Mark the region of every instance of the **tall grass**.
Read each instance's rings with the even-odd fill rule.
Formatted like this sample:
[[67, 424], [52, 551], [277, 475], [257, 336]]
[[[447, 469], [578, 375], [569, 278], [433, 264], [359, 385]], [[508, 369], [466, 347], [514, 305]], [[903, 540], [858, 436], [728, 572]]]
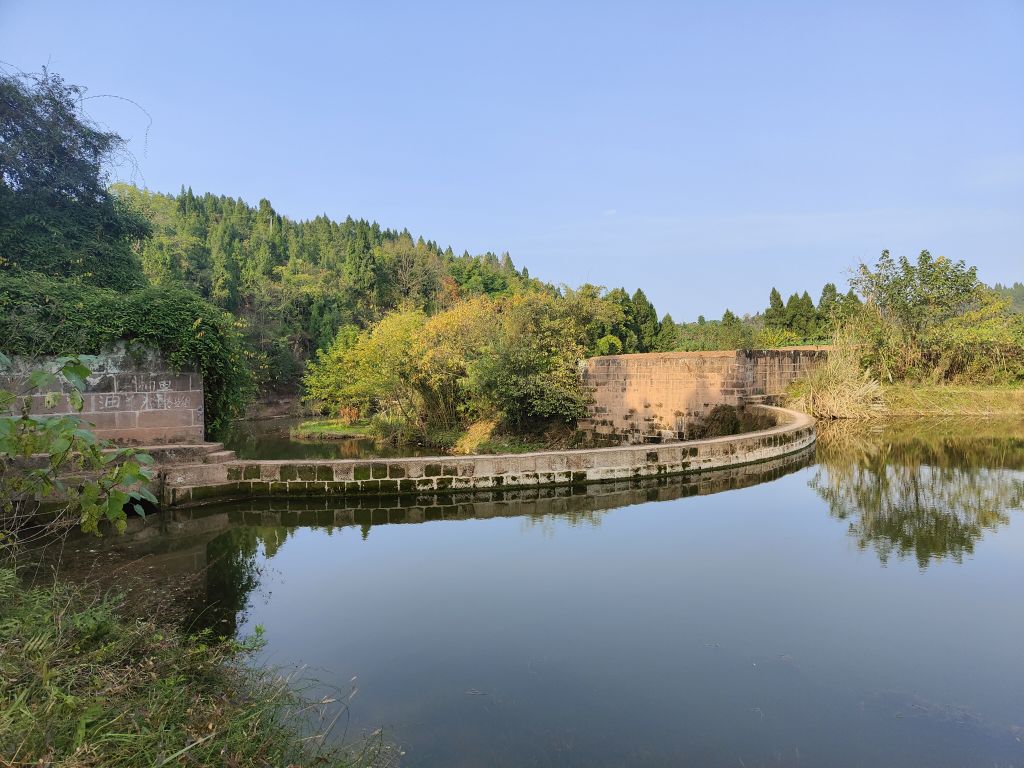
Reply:
[[350, 751], [328, 748], [325, 740], [337, 717], [339, 703], [330, 698], [307, 702], [296, 688], [296, 681], [244, 662], [256, 645], [214, 641], [208, 636], [190, 637], [152, 620], [129, 620], [122, 615], [115, 600], [100, 598], [72, 586], [25, 587], [12, 568], [0, 568], [0, 766], [59, 766], [73, 768], [147, 766], [366, 766], [395, 764], [398, 754], [382, 745], [379, 735]]
[[885, 409], [882, 386], [862, 365], [858, 348], [851, 335], [841, 332], [837, 336], [832, 349], [825, 360], [788, 389], [785, 400], [788, 406], [823, 419], [864, 419], [883, 414]]

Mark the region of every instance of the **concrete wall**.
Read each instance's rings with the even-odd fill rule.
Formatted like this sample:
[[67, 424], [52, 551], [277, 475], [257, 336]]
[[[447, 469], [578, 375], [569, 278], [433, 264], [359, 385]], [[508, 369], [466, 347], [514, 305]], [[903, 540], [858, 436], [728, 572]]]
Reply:
[[[202, 442], [204, 438], [203, 383], [201, 374], [190, 372], [175, 372], [157, 352], [144, 353], [138, 361], [120, 344], [109, 352], [94, 356], [81, 356], [82, 363], [92, 371], [87, 381], [83, 411], [77, 414], [94, 425], [97, 436], [123, 444], [146, 445]], [[19, 392], [30, 372], [43, 368], [55, 370], [55, 358], [29, 359], [14, 359], [11, 370], [0, 373], [0, 388]], [[48, 389], [61, 393], [58, 402], [50, 409], [45, 406], [45, 392], [33, 395], [32, 412], [36, 414], [74, 413], [67, 398], [68, 384], [56, 384]]]
[[827, 355], [828, 347], [795, 347], [790, 349], [659, 353], [595, 357], [587, 360], [582, 374], [594, 397], [589, 416], [580, 423], [580, 430], [597, 440], [632, 443], [684, 439], [687, 425], [704, 416], [718, 403], [739, 405], [754, 397], [780, 395], [791, 382], [805, 373]]
[[372, 460], [264, 461], [235, 460], [222, 463], [167, 467], [163, 473], [162, 503], [166, 506], [185, 506], [229, 499], [286, 495], [352, 497], [372, 495], [419, 495], [580, 485], [592, 482], [638, 479], [699, 472], [766, 461], [805, 449], [815, 441], [814, 420], [802, 413], [766, 406], [752, 406], [770, 411], [779, 421], [779, 427], [727, 437], [654, 446], [646, 445], [517, 454], [404, 458]]

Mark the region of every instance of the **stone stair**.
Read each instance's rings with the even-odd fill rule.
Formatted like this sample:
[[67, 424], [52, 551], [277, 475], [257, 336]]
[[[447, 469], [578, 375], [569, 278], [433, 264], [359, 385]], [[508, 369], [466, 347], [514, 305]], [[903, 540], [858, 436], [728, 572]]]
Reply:
[[207, 453], [204, 459], [204, 463], [209, 464], [218, 464], [233, 461], [236, 457], [235, 452], [230, 450], [218, 450]]

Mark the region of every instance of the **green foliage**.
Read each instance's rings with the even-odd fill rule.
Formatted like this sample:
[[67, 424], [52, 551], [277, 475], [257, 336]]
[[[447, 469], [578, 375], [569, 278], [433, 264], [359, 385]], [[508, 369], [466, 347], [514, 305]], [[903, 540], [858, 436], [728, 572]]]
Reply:
[[11, 271], [39, 272], [120, 290], [142, 287], [144, 281], [139, 261], [131, 251], [130, 242], [146, 236], [149, 227], [145, 219], [134, 213], [108, 192], [105, 166], [124, 145], [121, 138], [94, 125], [82, 112], [83, 89], [65, 84], [61, 78], [45, 71], [39, 76], [18, 76], [0, 73], [0, 268]]
[[[98, 534], [100, 522], [107, 521], [123, 532], [126, 519], [125, 507], [130, 504], [142, 513], [141, 501], [157, 502], [145, 485], [153, 479], [150, 456], [126, 448], [116, 449], [98, 439], [78, 415], [36, 415], [32, 403], [40, 401], [52, 407], [65, 397], [75, 413], [81, 411], [86, 378], [90, 372], [76, 357], [60, 360], [55, 370], [35, 370], [27, 377], [23, 387], [17, 392], [0, 391], [0, 545], [6, 544], [10, 533], [31, 522], [43, 502], [56, 506], [55, 525], [73, 520], [84, 532]], [[0, 368], [7, 367], [9, 360], [0, 354]]]
[[654, 351], [657, 347], [657, 342], [660, 329], [660, 324], [655, 309], [642, 290], [638, 288], [631, 298], [629, 311], [627, 318], [630, 328], [637, 340], [637, 351], [644, 352]]
[[723, 314], [722, 319], [707, 321], [702, 315], [696, 322], [676, 324], [677, 349], [685, 351], [705, 351], [749, 348], [753, 346], [758, 325], [751, 317], [740, 318], [728, 308]]
[[1009, 286], [1005, 286], [997, 283], [992, 287], [996, 292], [1000, 293], [1009, 298], [1010, 302], [1010, 310], [1015, 313], [1024, 313], [1024, 283], [1018, 281]]
[[468, 385], [473, 409], [479, 413], [494, 412], [517, 429], [550, 422], [573, 423], [585, 415], [588, 398], [580, 383], [578, 364], [584, 355], [580, 330], [562, 313], [559, 301], [546, 297], [530, 297], [507, 302], [501, 309], [498, 331], [484, 354], [475, 359], [469, 367]]
[[320, 725], [329, 732], [333, 718], [326, 700], [318, 703], [305, 700], [293, 680], [264, 667], [254, 667], [246, 658], [261, 645], [260, 629], [251, 642], [217, 641], [205, 633], [193, 637], [152, 619], [134, 620], [126, 617], [115, 598], [97, 598], [91, 592], [66, 585], [26, 588], [12, 568], [0, 568], [0, 755], [14, 760], [13, 765], [52, 765], [66, 768], [194, 765], [199, 766], [387, 766], [398, 758], [375, 734], [371, 741], [344, 749], [323, 747], [326, 734], [309, 733]]
[[905, 257], [895, 260], [885, 250], [874, 267], [862, 265], [852, 283], [865, 300], [865, 305], [848, 319], [848, 325], [862, 355], [864, 365], [876, 376], [886, 382], [913, 380], [991, 382], [1024, 379], [1024, 316], [1010, 312], [1009, 301], [980, 283], [975, 268], [940, 257], [934, 258], [924, 250], [914, 263]]
[[477, 297], [430, 317], [418, 310], [391, 313], [372, 328], [355, 335], [346, 331], [310, 365], [304, 380], [308, 399], [322, 403], [331, 412], [355, 408], [372, 420], [373, 427], [395, 439], [430, 441], [435, 434], [451, 434], [480, 419], [499, 419], [515, 430], [535, 429], [551, 423], [571, 423], [584, 414], [588, 400], [578, 374], [578, 363], [587, 353], [585, 345], [594, 329], [594, 317], [582, 311], [581, 306], [602, 307], [574, 294], [571, 300], [542, 292], [502, 297]]
[[617, 337], [612, 335], [606, 335], [597, 340], [595, 347], [595, 353], [600, 356], [611, 355], [617, 355], [622, 353], [623, 349], [621, 340]]
[[309, 221], [295, 221], [278, 214], [267, 199], [253, 207], [238, 199], [208, 194], [199, 196], [184, 188], [178, 196], [155, 194], [127, 185], [113, 186], [118, 200], [150, 221], [152, 236], [136, 242], [136, 250], [148, 278], [156, 285], [183, 286], [241, 318], [248, 345], [255, 351], [254, 369], [263, 390], [286, 390], [295, 385], [307, 360], [332, 343], [340, 326], [369, 327], [391, 312], [418, 310], [430, 314], [475, 295], [504, 295], [549, 289], [516, 269], [508, 255], [455, 256], [450, 248], [442, 250], [433, 242], [413, 238], [408, 231], [382, 229], [378, 224], [349, 218], [340, 223], [321, 215]]
[[204, 376], [206, 429], [214, 435], [231, 419], [241, 414], [254, 389], [248, 361], [234, 319], [182, 287], [155, 287], [124, 293], [48, 278], [38, 274], [17, 275], [0, 275], [0, 347], [9, 354], [30, 355], [95, 354], [124, 338], [130, 346], [158, 348], [173, 367], [196, 370]]

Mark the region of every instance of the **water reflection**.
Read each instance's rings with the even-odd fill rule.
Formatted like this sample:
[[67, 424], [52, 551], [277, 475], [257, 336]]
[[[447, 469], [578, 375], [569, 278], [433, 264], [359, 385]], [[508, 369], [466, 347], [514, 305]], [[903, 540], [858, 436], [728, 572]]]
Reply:
[[[129, 536], [67, 543], [63, 566], [105, 575], [141, 607], [160, 596], [188, 609], [186, 623], [228, 635], [266, 627], [266, 663], [307, 666], [329, 694], [358, 682], [351, 732], [380, 728], [406, 751], [403, 766], [670, 766], [962, 766], [1024, 765], [1024, 675], [1020, 647], [1024, 614], [1014, 610], [1024, 578], [1024, 527], [1014, 510], [1020, 506], [1024, 443], [1010, 427], [914, 424], [913, 429], [824, 430], [818, 450], [767, 464], [699, 476], [481, 495], [366, 498], [342, 508], [332, 499], [300, 502], [278, 499], [164, 514], [134, 522]], [[888, 567], [846, 545], [845, 524], [860, 545], [879, 553]]]
[[809, 484], [827, 504], [831, 515], [848, 523], [849, 531], [862, 549], [872, 548], [884, 565], [893, 557], [913, 557], [920, 568], [947, 557], [958, 563], [974, 552], [975, 545], [986, 532], [1009, 523], [1009, 511], [1024, 508], [1024, 429], [1012, 423], [943, 421], [939, 422], [889, 422], [882, 426], [843, 423], [820, 426], [817, 453], [819, 466]]
[[256, 460], [289, 459], [355, 459], [429, 455], [436, 454], [437, 450], [411, 446], [395, 447], [380, 444], [368, 437], [356, 437], [327, 440], [302, 440], [291, 437], [290, 429], [301, 423], [303, 419], [288, 417], [257, 420], [241, 420], [232, 423], [221, 437], [227, 449], [235, 451], [239, 458]]
[[753, 486], [791, 474], [814, 463], [813, 448], [770, 462], [695, 475], [620, 481], [581, 487], [560, 487], [472, 493], [419, 495], [413, 499], [390, 496], [372, 496], [349, 500], [339, 509], [336, 500], [272, 498], [189, 510], [171, 510], [146, 520], [132, 519], [126, 536], [79, 539], [45, 549], [40, 557], [59, 563], [65, 577], [111, 585], [127, 592], [138, 613], [169, 610], [172, 600], [185, 626], [196, 629], [208, 628], [229, 637], [246, 621], [251, 594], [260, 587], [262, 572], [283, 544], [301, 528], [330, 536], [345, 529], [356, 529], [365, 541], [376, 526], [519, 517], [529, 526], [552, 531], [554, 522], [595, 527], [607, 511], [625, 506], [713, 494]]

